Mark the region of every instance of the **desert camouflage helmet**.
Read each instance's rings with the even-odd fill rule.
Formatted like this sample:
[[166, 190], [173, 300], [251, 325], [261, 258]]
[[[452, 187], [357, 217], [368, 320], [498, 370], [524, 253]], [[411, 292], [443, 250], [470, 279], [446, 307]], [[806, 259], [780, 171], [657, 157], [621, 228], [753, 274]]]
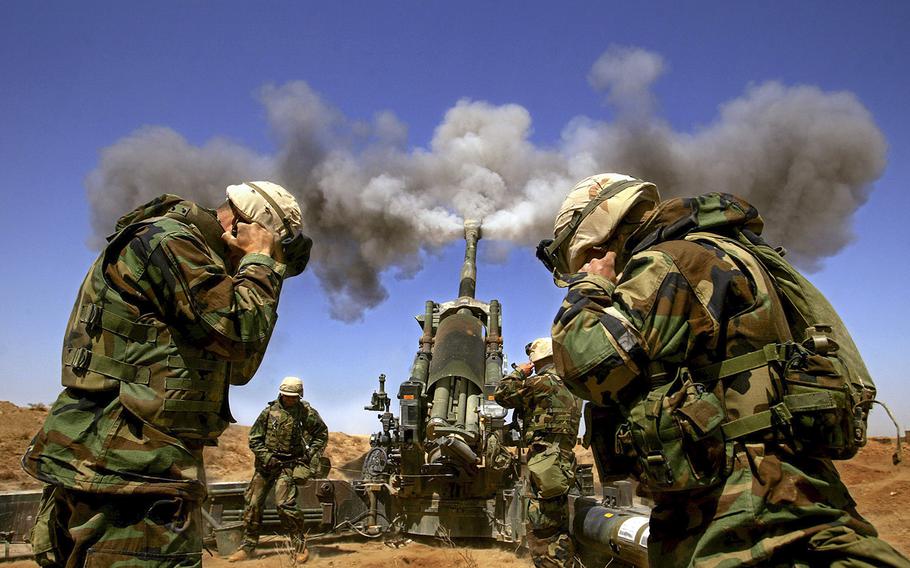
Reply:
[[297, 201], [284, 187], [267, 181], [257, 181], [228, 186], [226, 191], [228, 200], [241, 218], [248, 222], [256, 222], [276, 234], [280, 242], [280, 254], [277, 258], [286, 266], [285, 277], [292, 277], [303, 272], [309, 260], [313, 240], [302, 232], [301, 210]]
[[550, 337], [543, 337], [533, 341], [526, 346], [526, 352], [532, 362], [536, 365], [538, 362], [548, 358], [552, 358], [553, 354], [552, 341]]
[[301, 379], [297, 377], [290, 376], [283, 379], [279, 387], [279, 394], [287, 396], [291, 396], [302, 397], [303, 393], [303, 383]]
[[293, 237], [302, 231], [301, 210], [297, 200], [284, 187], [268, 181], [242, 182], [241, 184], [227, 186], [226, 190], [227, 198], [245, 220], [249, 222], [255, 222], [272, 231], [282, 238]]
[[602, 245], [610, 240], [625, 217], [639, 205], [656, 204], [661, 200], [658, 191], [654, 184], [622, 174], [614, 173], [602, 173], [583, 179], [569, 192], [562, 205], [554, 223], [554, 240], [541, 243], [538, 254], [549, 268], [568, 273], [578, 272], [585, 262], [586, 254], [590, 249]]

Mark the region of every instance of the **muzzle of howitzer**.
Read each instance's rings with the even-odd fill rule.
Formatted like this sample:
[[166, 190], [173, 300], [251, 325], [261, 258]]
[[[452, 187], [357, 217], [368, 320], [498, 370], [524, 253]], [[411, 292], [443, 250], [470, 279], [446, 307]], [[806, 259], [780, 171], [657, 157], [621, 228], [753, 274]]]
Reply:
[[461, 271], [459, 289], [459, 297], [465, 297], [474, 298], [476, 289], [476, 265], [477, 243], [482, 237], [481, 227], [483, 223], [479, 220], [467, 219], [464, 222], [464, 236], [466, 243], [464, 262]]

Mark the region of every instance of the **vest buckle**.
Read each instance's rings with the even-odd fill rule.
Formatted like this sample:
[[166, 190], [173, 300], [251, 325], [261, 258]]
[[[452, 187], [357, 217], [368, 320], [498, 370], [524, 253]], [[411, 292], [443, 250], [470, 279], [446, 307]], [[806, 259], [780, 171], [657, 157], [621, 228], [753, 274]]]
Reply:
[[103, 310], [101, 307], [96, 304], [88, 304], [83, 306], [80, 319], [86, 326], [91, 328], [99, 325], [101, 321]]

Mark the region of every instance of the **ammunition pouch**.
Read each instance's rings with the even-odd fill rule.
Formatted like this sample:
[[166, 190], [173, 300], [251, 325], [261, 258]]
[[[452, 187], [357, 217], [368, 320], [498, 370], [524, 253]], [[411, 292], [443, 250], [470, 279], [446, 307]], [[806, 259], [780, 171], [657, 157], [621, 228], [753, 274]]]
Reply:
[[551, 499], [566, 494], [574, 484], [574, 472], [575, 460], [573, 451], [561, 448], [558, 442], [544, 444], [533, 444], [529, 452], [527, 465], [532, 489], [540, 499]]
[[29, 541], [35, 561], [39, 566], [59, 566], [67, 557], [66, 553], [58, 546], [57, 487], [52, 485], [45, 485], [39, 506], [34, 525], [29, 534]]
[[851, 380], [849, 369], [837, 355], [837, 346], [818, 326], [807, 330], [808, 339], [802, 344], [791, 342], [766, 345], [763, 349], [696, 370], [694, 374], [706, 382], [722, 381], [737, 374], [765, 367], [772, 383], [768, 392], [779, 393], [771, 399], [769, 410], [742, 416], [723, 425], [724, 436], [729, 440], [741, 439], [760, 433], [772, 432], [776, 439], [792, 444], [799, 454], [815, 457], [834, 459], [850, 459], [866, 441], [866, 418], [875, 396], [875, 388], [860, 381]]
[[[628, 437], [637, 455], [637, 471], [640, 482], [651, 492], [663, 492], [682, 491], [715, 486], [726, 478], [732, 467], [732, 442], [725, 440], [722, 426], [726, 415], [722, 402], [714, 392], [695, 382], [685, 368], [681, 368], [674, 379], [655, 389], [631, 408]], [[623, 431], [619, 429], [616, 443], [623, 444]]]

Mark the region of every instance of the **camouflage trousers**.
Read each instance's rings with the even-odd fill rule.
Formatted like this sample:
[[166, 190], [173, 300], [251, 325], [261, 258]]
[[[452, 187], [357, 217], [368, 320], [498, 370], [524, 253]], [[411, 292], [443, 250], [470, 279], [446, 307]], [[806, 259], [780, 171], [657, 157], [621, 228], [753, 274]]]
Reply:
[[910, 561], [877, 536], [876, 530], [855, 510], [855, 504], [830, 460], [802, 458], [781, 451], [766, 454], [764, 444], [747, 444], [739, 447], [735, 455], [733, 473], [718, 487], [671, 496], [656, 495], [656, 503], [651, 516], [648, 552], [650, 566], [689, 566], [701, 568], [722, 568], [744, 566], [779, 566], [794, 567], [835, 566], [843, 568], [901, 567], [910, 568]]
[[264, 506], [270, 489], [275, 486], [275, 499], [279, 518], [283, 530], [298, 548], [302, 548], [304, 524], [303, 512], [298, 509], [297, 504], [298, 489], [297, 482], [304, 480], [299, 474], [295, 479], [293, 467], [282, 467], [270, 472], [256, 469], [245, 493], [245, 506], [243, 514], [244, 531], [241, 548], [251, 552], [258, 543]]
[[202, 539], [199, 503], [166, 496], [142, 496], [95, 494], [72, 491], [49, 485], [45, 487], [31, 539], [36, 562], [41, 566], [73, 568], [81, 567], [92, 568], [180, 568], [201, 567]]
[[575, 566], [574, 553], [574, 544], [569, 534], [567, 493], [574, 483], [575, 470], [574, 437], [551, 435], [546, 438], [533, 441], [529, 446], [527, 460], [530, 483], [527, 510], [527, 540], [535, 567], [562, 568]]

